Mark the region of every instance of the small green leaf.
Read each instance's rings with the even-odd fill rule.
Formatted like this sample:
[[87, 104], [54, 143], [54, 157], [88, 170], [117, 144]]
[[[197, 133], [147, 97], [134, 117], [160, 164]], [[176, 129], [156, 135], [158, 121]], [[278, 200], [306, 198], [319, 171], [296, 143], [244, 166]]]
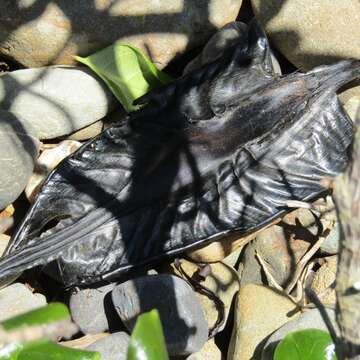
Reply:
[[64, 304], [55, 302], [47, 305], [43, 307], [30, 311], [26, 313], [9, 319], [4, 321], [0, 324], [4, 330], [12, 330], [20, 327], [25, 325], [29, 326], [33, 326], [46, 324], [60, 321], [70, 319], [70, 314], [68, 308]]
[[274, 360], [336, 360], [335, 349], [334, 345], [330, 336], [327, 332], [316, 329], [307, 329], [290, 333], [277, 345], [274, 355]]
[[157, 309], [139, 316], [136, 322], [129, 344], [128, 349], [127, 360], [168, 360], [168, 356], [160, 319]]
[[31, 343], [25, 346], [23, 350], [20, 351], [16, 360], [64, 360], [62, 359], [71, 360], [101, 360], [99, 352], [93, 352], [65, 347], [53, 342], [48, 341], [46, 342]]
[[150, 90], [167, 83], [172, 79], [169, 76], [157, 69], [150, 59], [143, 54], [140, 50], [132, 46], [116, 42], [115, 44], [85, 58], [78, 56], [75, 57], [76, 60], [86, 65], [95, 72], [98, 76], [102, 78], [123, 106], [127, 112], [136, 111], [139, 107], [132, 104], [134, 100], [144, 95]]
[[24, 344], [16, 344], [12, 347], [8, 346], [5, 350], [0, 348], [0, 360], [64, 360], [62, 359], [71, 360], [101, 360], [99, 353], [70, 348], [48, 341], [37, 341]]

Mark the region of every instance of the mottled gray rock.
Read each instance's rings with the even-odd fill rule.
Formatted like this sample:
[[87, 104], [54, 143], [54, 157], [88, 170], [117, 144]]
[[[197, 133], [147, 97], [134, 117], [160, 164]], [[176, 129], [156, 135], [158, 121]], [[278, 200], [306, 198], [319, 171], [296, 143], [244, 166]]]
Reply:
[[108, 314], [112, 310], [108, 303], [107, 298], [110, 300], [110, 293], [116, 284], [109, 284], [96, 288], [83, 289], [71, 295], [70, 300], [70, 309], [73, 320], [79, 327], [84, 334], [96, 334], [108, 330], [109, 326], [108, 318], [107, 314], [116, 317], [116, 313], [112, 314]]
[[[18, 197], [25, 187], [33, 171], [35, 160], [37, 156], [40, 142], [33, 136], [33, 131], [28, 125], [24, 125], [20, 123], [14, 114], [0, 110], [0, 210], [4, 208], [11, 203]], [[1, 85], [0, 90], [1, 93]]]
[[239, 265], [239, 271], [240, 283], [241, 287], [250, 284], [263, 285], [262, 271], [261, 266], [256, 256], [255, 250], [256, 251], [254, 242], [250, 242], [245, 248], [241, 261]]
[[[317, 308], [313, 309], [307, 310], [303, 313], [298, 318], [287, 323], [274, 332], [268, 339], [265, 344], [263, 349], [262, 354], [261, 360], [273, 360], [273, 354], [277, 344], [289, 333], [295, 331], [311, 328], [321, 330], [328, 331], [327, 325], [323, 318], [323, 316]], [[328, 308], [324, 308], [324, 312], [325, 312], [332, 325], [336, 328], [335, 315], [335, 311]]]
[[86, 350], [99, 352], [101, 356], [101, 360], [126, 360], [127, 354], [128, 343], [130, 338], [128, 334], [124, 332], [117, 332], [98, 340], [87, 347], [86, 346]]
[[242, 0], [213, 0], [203, 1], [165, 0], [124, 0], [70, 1], [45, 2], [29, 0], [24, 0], [20, 2], [11, 0], [1, 0], [0, 5], [0, 54], [5, 55], [28, 67], [37, 67], [52, 63], [63, 64], [70, 64], [74, 62], [73, 55], [88, 55], [113, 43], [117, 40], [137, 46], [149, 55], [160, 67], [164, 67], [176, 55], [189, 48], [201, 45], [215, 30], [232, 21], [237, 17]]
[[131, 331], [135, 324], [137, 316], [141, 313], [156, 309], [159, 311], [160, 316], [163, 327], [168, 350], [170, 355], [184, 355], [199, 351], [206, 342], [208, 334], [208, 326], [205, 316], [197, 298], [191, 287], [183, 280], [176, 276], [164, 274], [141, 277], [128, 281], [116, 286], [112, 293], [113, 302], [118, 313], [123, 322], [127, 327]]
[[[221, 57], [226, 49], [232, 46], [237, 43], [248, 33], [246, 24], [239, 22], [232, 22], [227, 24], [213, 35], [207, 43], [200, 54], [186, 66], [184, 70], [184, 74], [185, 74], [194, 70]], [[271, 54], [271, 58], [273, 63], [274, 69], [276, 74], [281, 74], [281, 69], [279, 64], [277, 60], [273, 54]]]
[[337, 254], [339, 252], [340, 240], [340, 227], [338, 222], [336, 222], [333, 228], [325, 239], [320, 248], [321, 251], [326, 254], [331, 255]]
[[[260, 262], [259, 257], [263, 260], [267, 269], [277, 283], [284, 287], [288, 285], [292, 278], [297, 264], [311, 246], [318, 238], [318, 233], [319, 229], [314, 214], [308, 209], [301, 208], [293, 211], [282, 218], [281, 222], [261, 231], [256, 235], [256, 239], [246, 246], [241, 262], [243, 269], [241, 276], [241, 286], [252, 283], [255, 284], [261, 284], [266, 277]], [[330, 213], [328, 203], [321, 203], [324, 209], [328, 209], [326, 214]], [[321, 217], [324, 228], [327, 221]], [[316, 206], [321, 206], [318, 201]]]
[[32, 293], [28, 287], [21, 283], [15, 283], [0, 290], [0, 321], [3, 321], [7, 319], [24, 313], [46, 305], [46, 300], [45, 296], [39, 293]]
[[81, 67], [51, 66], [42, 68], [18, 70], [8, 73], [0, 77], [0, 108], [9, 111], [16, 116], [17, 120], [25, 126], [31, 126], [34, 136], [41, 139], [48, 139], [66, 135], [93, 123], [102, 118], [117, 105], [117, 101], [105, 84], [88, 69]]

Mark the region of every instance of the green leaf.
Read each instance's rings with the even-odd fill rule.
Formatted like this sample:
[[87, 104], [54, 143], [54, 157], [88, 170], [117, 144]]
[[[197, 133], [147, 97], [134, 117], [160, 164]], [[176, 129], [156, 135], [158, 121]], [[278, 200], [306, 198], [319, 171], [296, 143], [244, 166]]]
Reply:
[[123, 106], [127, 112], [136, 111], [139, 107], [132, 104], [134, 100], [144, 95], [150, 90], [171, 81], [170, 77], [156, 68], [149, 58], [144, 55], [140, 50], [132, 46], [116, 42], [115, 44], [85, 58], [78, 56], [75, 57], [76, 60], [86, 65], [94, 71], [98, 76], [102, 78]]
[[29, 326], [33, 326], [46, 324], [60, 321], [70, 319], [70, 314], [68, 308], [64, 304], [55, 302], [47, 305], [43, 307], [33, 310], [21, 315], [11, 318], [0, 323], [0, 324], [4, 330], [12, 330], [20, 327], [25, 325]]
[[274, 360], [336, 360], [335, 349], [330, 336], [327, 332], [316, 329], [307, 329], [290, 333], [280, 342], [276, 348], [274, 355]]
[[0, 360], [64, 360], [62, 359], [71, 360], [101, 360], [99, 353], [70, 348], [48, 341], [38, 341], [24, 344], [15, 344], [12, 348], [8, 347], [5, 349], [0, 349]]
[[139, 316], [136, 322], [129, 344], [128, 349], [127, 360], [168, 360], [168, 355], [159, 315], [157, 310], [153, 310]]
[[73, 349], [68, 347], [62, 346], [56, 343], [48, 341], [48, 342], [31, 343], [26, 346], [18, 355], [17, 360], [64, 360], [62, 359], [71, 360], [101, 360], [99, 352], [93, 352], [76, 349]]
[[[62, 359], [77, 360], [96, 360], [100, 359], [100, 355], [96, 353], [86, 352], [78, 350], [67, 348], [46, 340], [42, 339], [30, 342], [22, 342], [16, 341], [8, 344], [0, 348], [0, 360], [33, 360], [37, 359], [58, 360]], [[0, 323], [1, 328], [10, 334], [19, 331], [23, 328], [27, 327], [29, 332], [32, 327], [47, 325], [64, 321], [70, 321], [71, 317], [68, 309], [63, 303], [51, 303], [43, 307], [33, 310], [21, 315], [11, 318]]]

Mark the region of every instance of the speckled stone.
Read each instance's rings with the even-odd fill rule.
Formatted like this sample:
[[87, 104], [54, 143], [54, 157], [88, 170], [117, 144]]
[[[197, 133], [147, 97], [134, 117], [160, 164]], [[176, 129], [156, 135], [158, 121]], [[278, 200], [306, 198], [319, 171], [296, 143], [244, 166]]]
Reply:
[[302, 69], [307, 70], [319, 65], [331, 63], [346, 58], [355, 58], [360, 59], [360, 48], [358, 44], [360, 36], [360, 2], [356, 0], [321, 0], [304, 2], [296, 0], [251, 0], [253, 9], [257, 19], [264, 28], [274, 46], [278, 48], [282, 54], [296, 66]]
[[[108, 304], [105, 299], [108, 294], [108, 297], [116, 284], [108, 284], [97, 288], [93, 288], [83, 289], [71, 295], [70, 300], [70, 309], [73, 320], [79, 327], [84, 334], [96, 334], [108, 330], [109, 326], [107, 314], [107, 306]], [[111, 315], [116, 317], [116, 313]]]
[[20, 123], [15, 115], [4, 110], [0, 110], [0, 197], [0, 211], [8, 205], [18, 198], [18, 197], [24, 189], [33, 171], [35, 160], [37, 156], [40, 144], [31, 128]]
[[5, 55], [27, 67], [36, 67], [51, 64], [70, 64], [74, 62], [73, 55], [88, 55], [109, 45], [118, 40], [138, 47], [150, 56], [159, 67], [164, 67], [178, 54], [189, 48], [202, 45], [216, 29], [233, 20], [237, 17], [242, 0], [213, 0], [203, 1], [165, 0], [113, 0], [44, 2], [31, 0], [24, 0], [20, 2], [11, 0], [1, 0], [0, 5], [0, 54]]
[[40, 139], [49, 139], [66, 135], [93, 123], [102, 118], [119, 104], [105, 84], [88, 69], [84, 67], [54, 66], [34, 69], [24, 69], [10, 72], [0, 76], [0, 108], [9, 111], [15, 116], [18, 123], [25, 127], [31, 126], [33, 131], [32, 135]]
[[206, 341], [208, 336], [208, 325], [204, 314], [200, 304], [194, 292], [188, 283], [176, 276], [165, 274], [140, 277], [130, 280], [116, 286], [112, 292], [112, 299], [115, 307], [121, 319], [130, 332], [135, 324], [137, 316], [141, 313], [156, 309], [159, 311], [169, 355], [187, 355], [198, 351], [202, 348]]
[[21, 283], [14, 283], [0, 290], [0, 322], [10, 318], [24, 313], [46, 305], [46, 300], [45, 296], [39, 293], [32, 293], [28, 287]]

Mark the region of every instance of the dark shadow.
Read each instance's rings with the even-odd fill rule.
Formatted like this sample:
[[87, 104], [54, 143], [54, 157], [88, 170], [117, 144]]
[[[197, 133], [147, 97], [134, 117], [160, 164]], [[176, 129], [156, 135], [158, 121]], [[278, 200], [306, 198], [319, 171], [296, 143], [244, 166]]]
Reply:
[[109, 326], [109, 332], [112, 333], [122, 331], [126, 331], [125, 327], [122, 323], [117, 313], [114, 305], [111, 298], [111, 292], [112, 291], [108, 292], [104, 298], [104, 308]]

